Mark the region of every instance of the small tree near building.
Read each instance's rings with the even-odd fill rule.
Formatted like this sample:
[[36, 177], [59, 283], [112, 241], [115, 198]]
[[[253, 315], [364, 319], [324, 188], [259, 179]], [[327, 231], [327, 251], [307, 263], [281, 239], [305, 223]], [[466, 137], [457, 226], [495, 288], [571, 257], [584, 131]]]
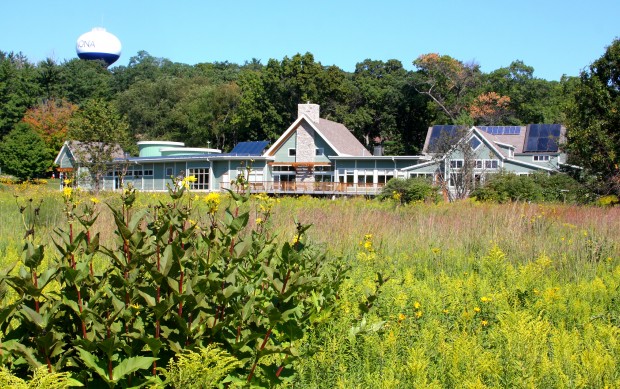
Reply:
[[128, 125], [124, 118], [120, 116], [116, 110], [110, 103], [100, 100], [89, 100], [84, 105], [72, 118], [69, 125], [69, 136], [73, 141], [73, 147], [80, 165], [88, 169], [94, 191], [100, 190], [102, 180], [115, 158], [123, 157], [122, 146], [129, 144]]

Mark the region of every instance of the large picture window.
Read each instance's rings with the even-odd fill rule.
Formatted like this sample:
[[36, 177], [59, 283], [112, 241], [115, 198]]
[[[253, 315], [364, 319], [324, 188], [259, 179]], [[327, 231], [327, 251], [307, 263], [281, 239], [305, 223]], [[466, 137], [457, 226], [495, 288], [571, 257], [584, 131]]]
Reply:
[[188, 176], [192, 176], [196, 177], [196, 181], [191, 183], [191, 190], [209, 190], [209, 168], [189, 168], [188, 171]]

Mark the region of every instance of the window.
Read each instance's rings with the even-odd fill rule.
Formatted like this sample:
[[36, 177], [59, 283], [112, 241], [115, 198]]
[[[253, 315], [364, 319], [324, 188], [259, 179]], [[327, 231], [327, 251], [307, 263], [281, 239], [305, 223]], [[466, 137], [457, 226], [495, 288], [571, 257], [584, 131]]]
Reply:
[[459, 169], [463, 167], [463, 160], [451, 160], [450, 163], [450, 168], [455, 169]]
[[485, 169], [498, 169], [499, 165], [499, 161], [495, 159], [493, 160], [485, 160]]
[[166, 177], [172, 177], [174, 175], [173, 170], [173, 168], [171, 167], [167, 167], [166, 170]]
[[410, 178], [419, 178], [424, 179], [428, 181], [432, 181], [433, 177], [433, 173], [411, 173], [410, 176]]
[[144, 172], [144, 176], [153, 176], [153, 170], [151, 169], [145, 169]]
[[472, 150], [476, 150], [481, 144], [481, 141], [475, 136], [474, 136], [469, 140], [469, 144]]
[[550, 161], [550, 156], [548, 155], [534, 155], [533, 157], [533, 161], [535, 162], [539, 162]]
[[288, 149], [288, 154], [290, 157], [295, 156], [296, 156], [296, 150], [295, 148], [292, 148]]
[[393, 171], [379, 171], [377, 177], [377, 183], [381, 184], [385, 184], [391, 179], [395, 176], [394, 175]]
[[373, 173], [371, 172], [366, 172], [362, 171], [358, 173], [357, 180], [358, 184], [372, 184], [373, 182]]
[[324, 149], [322, 148], [316, 148], [316, 154], [314, 155], [319, 156], [325, 155], [324, 154]]
[[293, 166], [291, 165], [277, 165], [273, 166], [273, 171], [276, 172], [295, 172], [295, 170]]
[[191, 188], [193, 190], [207, 190], [209, 182], [209, 168], [189, 168], [188, 171], [188, 176], [194, 176], [197, 180], [194, 182], [190, 182]]
[[483, 160], [475, 160], [474, 163], [474, 168], [477, 169], [482, 169], [483, 167]]
[[334, 170], [333, 166], [329, 165], [316, 165], [314, 168], [315, 172], [331, 172]]

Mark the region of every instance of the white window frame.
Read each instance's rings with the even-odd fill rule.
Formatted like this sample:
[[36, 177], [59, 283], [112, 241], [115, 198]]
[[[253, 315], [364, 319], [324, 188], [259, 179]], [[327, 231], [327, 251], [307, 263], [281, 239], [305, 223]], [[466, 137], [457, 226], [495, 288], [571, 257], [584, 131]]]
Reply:
[[451, 159], [450, 162], [450, 168], [453, 169], [462, 169], [464, 165], [464, 160], [462, 159]]
[[198, 168], [187, 168], [187, 177], [192, 176], [196, 177], [196, 182], [190, 182], [190, 188], [193, 190], [209, 190], [209, 179], [210, 169], [207, 167], [202, 167]]
[[547, 162], [551, 160], [551, 156], [549, 155], [533, 155], [532, 158], [533, 162]]

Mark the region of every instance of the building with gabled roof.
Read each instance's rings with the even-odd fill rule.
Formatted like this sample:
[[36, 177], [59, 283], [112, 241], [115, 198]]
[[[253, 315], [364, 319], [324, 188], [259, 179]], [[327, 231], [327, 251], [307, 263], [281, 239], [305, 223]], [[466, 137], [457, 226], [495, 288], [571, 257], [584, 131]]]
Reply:
[[[139, 153], [137, 157], [126, 156], [120, 151], [104, 176], [102, 189], [114, 189], [130, 183], [139, 190], [163, 191], [175, 176], [194, 176], [198, 179], [192, 185], [193, 190], [218, 191], [232, 188], [240, 174], [246, 178], [252, 191], [284, 194], [349, 195], [373, 195], [378, 193], [391, 178], [405, 178], [421, 176], [437, 181], [440, 176], [449, 177], [458, 172], [463, 163], [463, 155], [459, 156], [457, 147], [440, 154], [435, 146], [446, 135], [453, 137], [452, 142], [467, 142], [475, 154], [473, 161], [477, 179], [483, 181], [483, 176], [503, 169], [520, 174], [529, 174], [537, 171], [558, 172], [567, 161], [558, 146], [563, 141], [564, 127], [557, 125], [501, 126], [476, 126], [469, 128], [453, 126], [434, 126], [429, 128], [422, 155], [396, 156], [374, 155], [367, 150], [345, 125], [320, 117], [320, 105], [307, 103], [298, 105], [298, 117], [272, 145], [268, 141], [240, 142], [228, 154], [216, 149], [187, 147], [181, 142], [151, 141], [138, 142]], [[63, 146], [55, 163], [66, 171], [79, 164], [69, 146]]]

